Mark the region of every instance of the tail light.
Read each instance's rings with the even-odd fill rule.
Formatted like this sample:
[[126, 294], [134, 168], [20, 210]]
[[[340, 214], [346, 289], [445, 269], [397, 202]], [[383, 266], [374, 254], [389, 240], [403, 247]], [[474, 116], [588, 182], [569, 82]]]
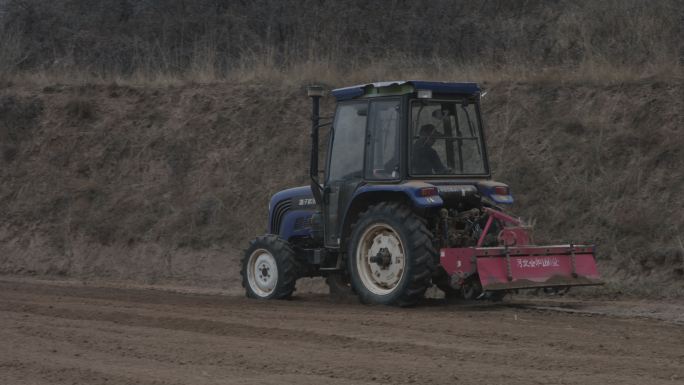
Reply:
[[425, 188], [421, 188], [417, 191], [417, 195], [421, 197], [425, 197], [434, 196], [438, 195], [438, 189], [435, 187], [423, 187]]
[[494, 187], [494, 194], [497, 195], [504, 195], [502, 196], [510, 195], [510, 191], [509, 187], [505, 186], [498, 186]]

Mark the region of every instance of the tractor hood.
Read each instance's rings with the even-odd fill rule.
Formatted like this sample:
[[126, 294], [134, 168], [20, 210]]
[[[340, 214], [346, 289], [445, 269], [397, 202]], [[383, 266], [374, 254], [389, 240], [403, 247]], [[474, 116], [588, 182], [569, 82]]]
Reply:
[[297, 235], [302, 236], [309, 235], [310, 228], [297, 225], [298, 221], [304, 221], [312, 215], [316, 208], [316, 203], [313, 197], [310, 186], [302, 186], [281, 191], [273, 195], [269, 203], [269, 221], [268, 232], [272, 234], [278, 234], [286, 239], [290, 236]]
[[311, 186], [301, 186], [284, 190], [283, 190], [273, 195], [269, 203], [269, 211], [278, 203], [286, 199], [291, 200], [292, 204], [296, 206], [301, 206], [301, 208], [306, 208], [315, 207], [315, 202], [311, 190]]

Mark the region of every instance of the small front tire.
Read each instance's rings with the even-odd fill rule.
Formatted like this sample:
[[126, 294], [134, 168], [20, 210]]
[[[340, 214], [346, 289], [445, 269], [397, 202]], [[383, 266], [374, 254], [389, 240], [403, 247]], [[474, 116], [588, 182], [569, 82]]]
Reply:
[[258, 299], [285, 299], [290, 297], [295, 290], [296, 281], [298, 277], [299, 265], [294, 252], [288, 242], [277, 236], [269, 235], [261, 236], [251, 241], [249, 247], [245, 250], [241, 265], [242, 284], [245, 289], [247, 297]]

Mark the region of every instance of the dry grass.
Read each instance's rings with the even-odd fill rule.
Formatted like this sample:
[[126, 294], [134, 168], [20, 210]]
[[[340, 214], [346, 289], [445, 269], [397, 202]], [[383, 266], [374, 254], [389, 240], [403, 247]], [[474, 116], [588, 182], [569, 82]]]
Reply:
[[495, 1], [484, 4], [439, 1], [421, 2], [399, 0], [384, 4], [353, 0], [322, 2], [310, 0], [288, 3], [272, 1], [256, 4], [227, 3], [219, 7], [209, 0], [192, 2], [151, 0], [134, 6], [129, 2], [85, 4], [66, 2], [45, 3], [38, 0], [9, 0], [4, 18], [0, 18], [0, 76], [18, 82], [82, 84], [87, 83], [109, 83], [151, 85], [227, 82], [275, 82], [289, 84], [316, 82], [338, 85], [388, 79], [412, 78], [485, 81], [538, 81], [612, 83], [644, 79], [682, 78], [683, 5], [677, 0], [619, 0], [573, 2]]
[[482, 83], [495, 83], [513, 81], [529, 83], [545, 82], [607, 85], [645, 80], [656, 81], [666, 80], [681, 81], [684, 77], [684, 67], [674, 63], [646, 68], [616, 67], [606, 62], [585, 63], [575, 68], [549, 67], [533, 70], [528, 65], [494, 68], [490, 68], [474, 64], [461, 66], [451, 65], [447, 61], [436, 59], [430, 63], [405, 59], [389, 59], [385, 62], [374, 63], [365, 67], [340, 68], [331, 62], [314, 61], [295, 64], [287, 68], [272, 67], [265, 64], [245, 64], [227, 73], [222, 73], [215, 68], [198, 64], [182, 74], [150, 71], [137, 71], [131, 75], [111, 74], [95, 74], [70, 70], [48, 70], [16, 73], [0, 75], [0, 81], [22, 84], [48, 85], [55, 84], [83, 85], [88, 84], [112, 84], [146, 86], [178, 86], [186, 84], [239, 83], [252, 83], [257, 82], [290, 86], [313, 83], [317, 83], [334, 87], [378, 81], [408, 79], [447, 81], [472, 81]]

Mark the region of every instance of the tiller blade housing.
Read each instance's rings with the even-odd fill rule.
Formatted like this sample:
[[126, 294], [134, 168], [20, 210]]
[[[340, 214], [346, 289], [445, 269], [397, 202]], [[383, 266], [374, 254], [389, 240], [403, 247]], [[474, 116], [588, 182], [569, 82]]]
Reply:
[[484, 247], [460, 248], [449, 248], [441, 250], [441, 263], [449, 275], [455, 278], [464, 280], [476, 273], [484, 290], [502, 290], [547, 287], [581, 286], [602, 284], [596, 266], [594, 255], [594, 247], [585, 245], [558, 245], [554, 246]]
[[[440, 262], [455, 284], [462, 283], [477, 274], [483, 290], [489, 291], [534, 288], [556, 288], [573, 286], [602, 285], [596, 265], [595, 256], [595, 247], [591, 245], [574, 245], [570, 244], [547, 246], [529, 245], [530, 236], [527, 230], [518, 220], [498, 211], [487, 209], [490, 216], [477, 246], [460, 248], [444, 248], [440, 250]], [[501, 246], [489, 247], [481, 247], [485, 236], [494, 220], [497, 220], [505, 226], [498, 236]]]

